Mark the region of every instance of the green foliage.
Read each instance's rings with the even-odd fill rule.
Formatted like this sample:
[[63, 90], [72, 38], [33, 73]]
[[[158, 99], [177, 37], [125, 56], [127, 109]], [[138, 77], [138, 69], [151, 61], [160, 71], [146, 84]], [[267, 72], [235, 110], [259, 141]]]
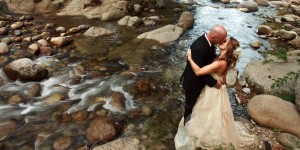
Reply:
[[297, 71], [299, 72], [290, 72], [285, 76], [281, 78], [277, 78], [273, 83], [271, 86], [272, 89], [274, 89], [274, 88], [282, 86], [282, 85], [287, 83], [289, 79], [290, 80], [294, 79], [296, 80], [298, 79], [300, 72], [300, 70]]
[[295, 99], [295, 94], [287, 92], [283, 92], [275, 94], [276, 96], [282, 99], [290, 102], [294, 104], [295, 104], [295, 101], [296, 97]]
[[[272, 51], [263, 52], [263, 54], [269, 54], [275, 56], [277, 58], [286, 62], [287, 60], [287, 50], [284, 48], [281, 47], [276, 50]], [[274, 60], [270, 60], [268, 61], [266, 60], [262, 63], [265, 64], [270, 62]]]

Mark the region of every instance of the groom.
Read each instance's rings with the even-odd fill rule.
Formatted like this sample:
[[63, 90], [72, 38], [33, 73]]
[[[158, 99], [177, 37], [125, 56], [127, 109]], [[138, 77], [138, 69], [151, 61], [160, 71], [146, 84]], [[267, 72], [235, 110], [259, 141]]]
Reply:
[[[216, 81], [211, 75], [197, 76], [196, 75], [192, 69], [190, 64], [188, 60], [187, 63], [183, 73], [181, 77], [180, 81], [184, 80], [183, 81], [182, 85], [185, 92], [185, 103], [184, 120], [184, 124], [186, 124], [190, 118], [193, 108], [201, 91], [204, 87], [206, 85], [213, 87], [220, 88], [223, 83], [221, 82], [223, 81]], [[192, 54], [192, 58], [199, 67], [202, 67], [209, 64], [214, 60], [216, 56], [215, 51], [215, 46], [213, 45], [220, 44], [224, 41], [227, 36], [227, 32], [225, 28], [222, 26], [214, 26], [208, 33], [204, 34], [200, 37], [194, 41], [190, 47]]]

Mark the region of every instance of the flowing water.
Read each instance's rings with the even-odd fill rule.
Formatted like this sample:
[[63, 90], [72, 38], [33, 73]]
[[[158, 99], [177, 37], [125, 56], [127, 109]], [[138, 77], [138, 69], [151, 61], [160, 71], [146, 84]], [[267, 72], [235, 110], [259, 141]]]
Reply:
[[[266, 17], [272, 16], [274, 10], [270, 8], [262, 8], [256, 13], [243, 13], [233, 8], [233, 4], [226, 5], [219, 2], [207, 1], [201, 1], [193, 4], [179, 5], [172, 2], [166, 9], [157, 11], [162, 21], [151, 27], [121, 27], [117, 25], [116, 21], [102, 22], [98, 20], [89, 20], [83, 17], [59, 17], [51, 15], [35, 16], [41, 21], [54, 23], [58, 26], [69, 28], [84, 24], [91, 26], [98, 26], [112, 30], [115, 34], [110, 36], [95, 38], [86, 38], [81, 35], [76, 35], [73, 44], [65, 48], [56, 55], [41, 57], [35, 60], [36, 63], [47, 66], [50, 72], [50, 77], [40, 82], [41, 87], [41, 95], [34, 97], [27, 96], [26, 91], [34, 82], [9, 81], [1, 69], [0, 75], [6, 82], [0, 88], [2, 98], [13, 95], [25, 95], [26, 103], [17, 105], [8, 105], [4, 103], [0, 105], [1, 121], [12, 119], [16, 121], [16, 130], [0, 140], [6, 149], [19, 149], [28, 146], [37, 149], [51, 149], [51, 143], [58, 137], [64, 135], [72, 136], [72, 145], [70, 149], [86, 145], [91, 146], [102, 143], [89, 143], [86, 137], [86, 130], [91, 120], [100, 109], [108, 110], [107, 116], [113, 118], [121, 124], [124, 130], [120, 136], [133, 135], [138, 135], [148, 149], [174, 149], [173, 139], [175, 135], [179, 121], [183, 113], [184, 97], [179, 84], [179, 78], [184, 68], [186, 61], [186, 50], [195, 39], [205, 33], [213, 26], [219, 24], [224, 25], [229, 35], [239, 40], [242, 49], [241, 58], [237, 65], [240, 75], [249, 60], [262, 58], [260, 54], [248, 45], [254, 41], [262, 41], [265, 47], [269, 47], [268, 42], [260, 39], [256, 33], [257, 27], [264, 22]], [[195, 23], [193, 28], [185, 32], [178, 41], [162, 46], [154, 41], [138, 41], [134, 38], [142, 33], [152, 30], [164, 25], [177, 23], [181, 13], [172, 11], [175, 6], [191, 11], [195, 17]], [[83, 121], [78, 122], [58, 123], [56, 119], [60, 112], [71, 114], [80, 111], [87, 112], [89, 117]], [[248, 117], [244, 107], [237, 104], [234, 95], [234, 89], [229, 89], [233, 109], [235, 116]], [[116, 107], [110, 104], [112, 91], [122, 93], [126, 99], [124, 108]], [[143, 105], [151, 108], [151, 115], [134, 115], [135, 110], [140, 110]], [[78, 73], [78, 65], [85, 69], [84, 73]], [[131, 125], [135, 126], [131, 131], [124, 129]], [[123, 76], [125, 72], [133, 77]]]

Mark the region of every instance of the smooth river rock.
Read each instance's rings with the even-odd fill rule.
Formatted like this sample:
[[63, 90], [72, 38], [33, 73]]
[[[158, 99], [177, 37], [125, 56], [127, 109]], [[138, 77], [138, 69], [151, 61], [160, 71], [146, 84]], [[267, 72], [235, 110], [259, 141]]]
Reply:
[[142, 34], [137, 37], [139, 39], [150, 39], [155, 40], [163, 44], [164, 44], [175, 41], [180, 38], [184, 31], [184, 29], [175, 25], [167, 25], [165, 26], [152, 31], [148, 32]]
[[300, 121], [300, 114], [297, 110], [296, 106], [293, 103], [283, 100], [282, 99], [271, 95], [262, 94], [256, 96], [252, 98], [248, 104], [248, 106], [247, 111], [250, 117], [257, 123], [262, 126], [269, 127], [267, 128], [274, 129], [282, 129], [283, 131], [294, 135], [300, 137], [300, 127], [299, 129]]
[[5, 66], [4, 67], [4, 71], [8, 78], [13, 79], [11, 80], [16, 80], [18, 79], [28, 81], [39, 81], [47, 77], [48, 73], [48, 70], [34, 63], [31, 59], [27, 58], [21, 58], [10, 63]]

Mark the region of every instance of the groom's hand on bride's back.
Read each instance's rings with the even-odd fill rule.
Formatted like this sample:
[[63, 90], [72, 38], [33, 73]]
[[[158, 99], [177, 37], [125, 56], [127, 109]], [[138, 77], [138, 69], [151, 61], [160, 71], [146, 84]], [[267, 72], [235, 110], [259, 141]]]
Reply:
[[221, 80], [217, 80], [217, 82], [215, 86], [215, 88], [220, 89], [220, 87], [223, 85], [223, 81]]

